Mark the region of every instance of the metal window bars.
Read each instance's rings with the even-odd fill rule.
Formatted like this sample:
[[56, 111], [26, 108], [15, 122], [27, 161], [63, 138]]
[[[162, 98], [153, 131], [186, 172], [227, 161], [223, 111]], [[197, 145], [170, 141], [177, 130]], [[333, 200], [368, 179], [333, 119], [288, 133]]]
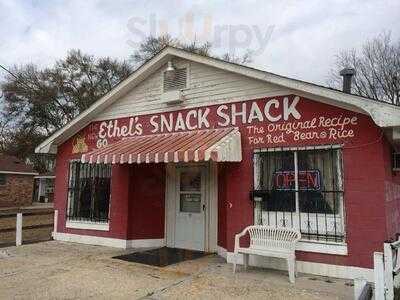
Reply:
[[67, 212], [67, 216], [68, 220], [77, 221], [102, 222], [100, 223], [108, 222], [109, 216], [111, 173], [111, 165], [107, 164], [84, 164], [79, 161], [71, 161], [69, 167], [68, 201]]
[[261, 150], [254, 153], [254, 162], [255, 190], [263, 194], [262, 211], [262, 223], [270, 226], [291, 227], [299, 229], [304, 239], [332, 242], [344, 242], [345, 238], [343, 191], [342, 149], [333, 145], [325, 147], [292, 148], [288, 149], [276, 148]]

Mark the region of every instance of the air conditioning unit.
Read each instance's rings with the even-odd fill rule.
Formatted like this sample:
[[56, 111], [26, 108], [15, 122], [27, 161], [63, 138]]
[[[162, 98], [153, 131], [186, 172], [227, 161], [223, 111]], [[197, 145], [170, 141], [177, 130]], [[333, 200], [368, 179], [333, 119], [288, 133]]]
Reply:
[[394, 171], [400, 171], [400, 152], [393, 152], [392, 165], [393, 172]]
[[171, 90], [173, 91], [168, 91], [163, 93], [161, 96], [161, 101], [164, 103], [169, 104], [167, 105], [179, 104], [183, 102], [184, 102], [184, 98], [183, 94], [181, 90]]
[[184, 101], [183, 90], [187, 88], [188, 82], [188, 68], [174, 68], [171, 61], [168, 64], [167, 70], [163, 72], [163, 92], [161, 96], [161, 100], [165, 103], [170, 105], [182, 103]]

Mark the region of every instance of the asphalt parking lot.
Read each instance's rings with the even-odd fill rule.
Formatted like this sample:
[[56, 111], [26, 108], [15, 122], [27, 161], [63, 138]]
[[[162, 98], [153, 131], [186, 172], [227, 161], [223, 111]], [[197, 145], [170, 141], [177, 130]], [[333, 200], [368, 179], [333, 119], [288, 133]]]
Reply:
[[293, 286], [288, 281], [287, 273], [268, 269], [250, 268], [247, 272], [239, 270], [236, 274], [232, 274], [232, 266], [216, 255], [211, 255], [191, 261], [187, 261], [161, 268], [113, 259], [113, 256], [133, 252], [133, 250], [122, 250], [111, 248], [53, 241], [0, 249], [0, 299], [147, 299], [305, 299], [352, 299], [353, 289], [350, 282], [338, 279], [327, 279], [322, 277], [300, 274]]

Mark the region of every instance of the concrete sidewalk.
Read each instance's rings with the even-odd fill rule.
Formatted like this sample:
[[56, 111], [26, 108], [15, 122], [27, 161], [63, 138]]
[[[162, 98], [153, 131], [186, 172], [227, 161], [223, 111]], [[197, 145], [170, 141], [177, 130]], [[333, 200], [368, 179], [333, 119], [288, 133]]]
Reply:
[[343, 280], [326, 280], [325, 278], [300, 274], [293, 286], [288, 281], [287, 273], [266, 269], [250, 268], [247, 272], [241, 271], [232, 275], [232, 266], [225, 263], [223, 259], [215, 255], [211, 255], [196, 260], [188, 261], [162, 268], [154, 267], [112, 259], [112, 256], [133, 252], [111, 248], [50, 241], [41, 243], [0, 249], [0, 299], [110, 299], [247, 299], [352, 299], [353, 288]]

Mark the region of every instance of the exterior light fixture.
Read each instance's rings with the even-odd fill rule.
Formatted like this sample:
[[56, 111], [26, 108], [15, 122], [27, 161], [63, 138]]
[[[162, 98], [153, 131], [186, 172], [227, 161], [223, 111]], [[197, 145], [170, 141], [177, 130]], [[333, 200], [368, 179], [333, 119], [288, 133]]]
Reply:
[[167, 67], [165, 71], [165, 75], [166, 79], [171, 80], [173, 80], [175, 77], [175, 69], [172, 63], [172, 61], [168, 61], [168, 63]]

